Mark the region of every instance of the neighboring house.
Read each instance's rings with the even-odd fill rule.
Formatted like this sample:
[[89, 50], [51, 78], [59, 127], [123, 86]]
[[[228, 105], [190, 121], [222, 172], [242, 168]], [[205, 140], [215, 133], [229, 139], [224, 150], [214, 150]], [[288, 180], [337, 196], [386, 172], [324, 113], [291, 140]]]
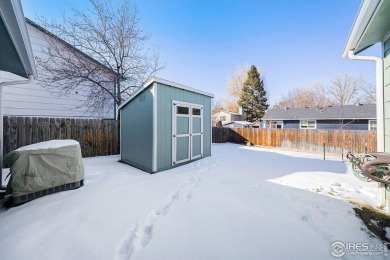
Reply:
[[222, 110], [213, 114], [213, 125], [214, 125], [220, 121], [222, 124], [223, 125], [227, 124], [233, 121], [244, 121], [243, 111], [243, 107], [239, 107], [239, 111], [238, 113], [230, 111]]
[[252, 128], [254, 127], [254, 123], [249, 122], [245, 121], [233, 121], [223, 125], [223, 127], [236, 128]]
[[233, 121], [241, 121], [243, 120], [243, 116], [242, 114], [229, 111], [225, 111], [223, 110], [213, 114], [213, 121], [214, 125], [220, 121], [222, 124], [223, 125], [227, 124]]
[[[83, 105], [85, 101], [82, 91], [77, 91], [66, 96], [60, 94], [41, 87], [37, 82], [24, 85], [16, 85], [11, 88], [5, 87], [3, 93], [3, 97], [4, 115], [17, 116], [31, 116], [54, 117], [76, 117], [99, 118], [114, 118], [113, 99], [112, 104], [108, 104], [98, 112], [91, 112]], [[36, 57], [44, 58], [42, 48], [48, 48], [46, 37], [52, 37], [57, 40], [58, 44], [63, 44], [57, 37], [38, 25], [26, 18], [27, 25], [27, 29], [31, 43], [33, 54]], [[0, 71], [0, 81], [18, 80], [17, 76], [7, 72]], [[104, 66], [84, 53], [83, 55], [100, 66]], [[108, 73], [115, 73], [107, 68]], [[39, 73], [38, 78], [35, 82], [39, 81]]]
[[294, 108], [276, 109], [271, 109], [267, 110], [263, 118], [264, 123], [266, 128], [293, 129], [339, 129], [362, 130], [376, 130], [376, 104], [366, 104], [364, 105], [360, 104], [358, 105], [335, 106], [315, 107]]

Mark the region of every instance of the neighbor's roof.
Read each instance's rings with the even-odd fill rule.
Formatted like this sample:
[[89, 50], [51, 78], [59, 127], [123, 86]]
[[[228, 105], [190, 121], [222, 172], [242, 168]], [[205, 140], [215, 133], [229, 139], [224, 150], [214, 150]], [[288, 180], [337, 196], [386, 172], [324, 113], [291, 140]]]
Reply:
[[213, 99], [214, 95], [210, 93], [196, 89], [180, 84], [170, 81], [156, 77], [152, 77], [141, 87], [123, 103], [118, 107], [118, 110], [122, 108], [127, 104], [133, 99], [140, 94], [152, 84], [155, 82], [158, 83], [185, 90], [199, 94], [211, 97]]
[[343, 53], [343, 57], [346, 58], [349, 51], [353, 51], [354, 55], [373, 45], [379, 42], [384, 42], [389, 35], [390, 29], [390, 21], [389, 17], [390, 11], [390, 0], [363, 0], [360, 7], [349, 35], [348, 40]]
[[233, 115], [242, 115], [240, 114], [235, 112], [224, 110], [222, 110], [217, 112], [214, 114], [221, 112], [222, 112]]
[[0, 70], [6, 71], [27, 78], [32, 75], [36, 78], [37, 75], [30, 41], [20, 0], [1, 0], [0, 5]]
[[112, 69], [98, 61], [82, 51], [78, 49], [74, 46], [65, 41], [41, 26], [27, 18], [25, 18], [26, 22], [30, 25], [36, 29], [60, 42], [72, 50], [80, 54], [86, 58], [97, 64], [106, 70], [111, 73], [116, 74], [116, 72]]
[[227, 125], [232, 124], [234, 123], [242, 125], [253, 125], [254, 123], [246, 121], [232, 121], [223, 125]]
[[340, 106], [313, 107], [301, 108], [273, 109], [267, 110], [263, 118], [263, 119], [268, 120], [290, 120], [313, 119], [319, 119], [317, 120], [326, 119], [376, 119], [376, 104], [366, 104], [364, 105], [347, 105], [342, 107]]

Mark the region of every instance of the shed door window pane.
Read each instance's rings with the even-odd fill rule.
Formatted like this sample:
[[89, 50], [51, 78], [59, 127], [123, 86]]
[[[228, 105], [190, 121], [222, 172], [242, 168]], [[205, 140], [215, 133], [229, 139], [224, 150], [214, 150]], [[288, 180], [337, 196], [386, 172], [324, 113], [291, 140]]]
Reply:
[[201, 133], [201, 118], [199, 117], [196, 117], [192, 118], [192, 133]]
[[369, 120], [369, 130], [372, 131], [376, 131], [377, 129], [377, 121], [375, 120]]
[[301, 120], [300, 123], [300, 127], [303, 129], [315, 129], [316, 127], [316, 121], [314, 120]]
[[197, 108], [193, 108], [192, 110], [192, 114], [195, 115], [196, 115], [200, 116], [201, 114], [201, 110]]
[[226, 116], [220, 116], [220, 121], [226, 121]]
[[180, 135], [183, 134], [189, 134], [189, 118], [187, 117], [177, 117], [176, 126], [176, 134]]
[[177, 140], [176, 160], [176, 161], [180, 161], [184, 160], [189, 159], [189, 143], [190, 137], [188, 136], [184, 137], [178, 137]]
[[183, 114], [188, 115], [189, 113], [189, 108], [187, 107], [177, 106], [177, 114]]
[[201, 139], [202, 141], [201, 135], [196, 135], [198, 136], [193, 136], [192, 139], [192, 155], [193, 157], [201, 155]]

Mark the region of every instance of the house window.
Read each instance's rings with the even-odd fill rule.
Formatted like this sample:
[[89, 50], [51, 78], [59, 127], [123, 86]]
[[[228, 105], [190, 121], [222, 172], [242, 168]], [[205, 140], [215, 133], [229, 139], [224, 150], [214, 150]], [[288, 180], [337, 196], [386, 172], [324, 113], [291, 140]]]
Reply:
[[283, 129], [283, 121], [272, 121], [271, 124], [271, 128], [282, 129]]
[[220, 121], [226, 121], [226, 116], [220, 116]]
[[369, 120], [368, 130], [371, 131], [376, 131], [377, 129], [377, 121], [375, 120]]
[[300, 128], [303, 129], [316, 129], [316, 121], [314, 120], [301, 120], [300, 123]]

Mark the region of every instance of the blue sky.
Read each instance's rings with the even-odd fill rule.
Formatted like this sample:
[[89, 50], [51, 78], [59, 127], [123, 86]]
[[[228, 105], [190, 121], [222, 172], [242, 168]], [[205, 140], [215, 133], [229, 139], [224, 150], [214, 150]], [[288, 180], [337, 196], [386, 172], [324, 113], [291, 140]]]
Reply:
[[[142, 29], [151, 35], [151, 42], [159, 47], [162, 60], [167, 66], [157, 75], [163, 78], [213, 93], [218, 99], [225, 96], [229, 78], [241, 64], [255, 65], [260, 71], [265, 80], [265, 86], [270, 103], [275, 104], [283, 94], [294, 88], [305, 86], [315, 82], [328, 84], [335, 75], [346, 73], [361, 75], [371, 83], [375, 82], [375, 64], [370, 62], [346, 60], [341, 57], [347, 38], [360, 4], [360, 0], [274, 0], [270, 1], [260, 0], [135, 0], [141, 19], [140, 25]], [[51, 1], [37, 0], [22, 0], [25, 15], [34, 20], [37, 15], [53, 18], [69, 11], [69, 5], [78, 8], [84, 8], [88, 2], [84, 0]], [[367, 54], [379, 54], [379, 48], [372, 48]]]

